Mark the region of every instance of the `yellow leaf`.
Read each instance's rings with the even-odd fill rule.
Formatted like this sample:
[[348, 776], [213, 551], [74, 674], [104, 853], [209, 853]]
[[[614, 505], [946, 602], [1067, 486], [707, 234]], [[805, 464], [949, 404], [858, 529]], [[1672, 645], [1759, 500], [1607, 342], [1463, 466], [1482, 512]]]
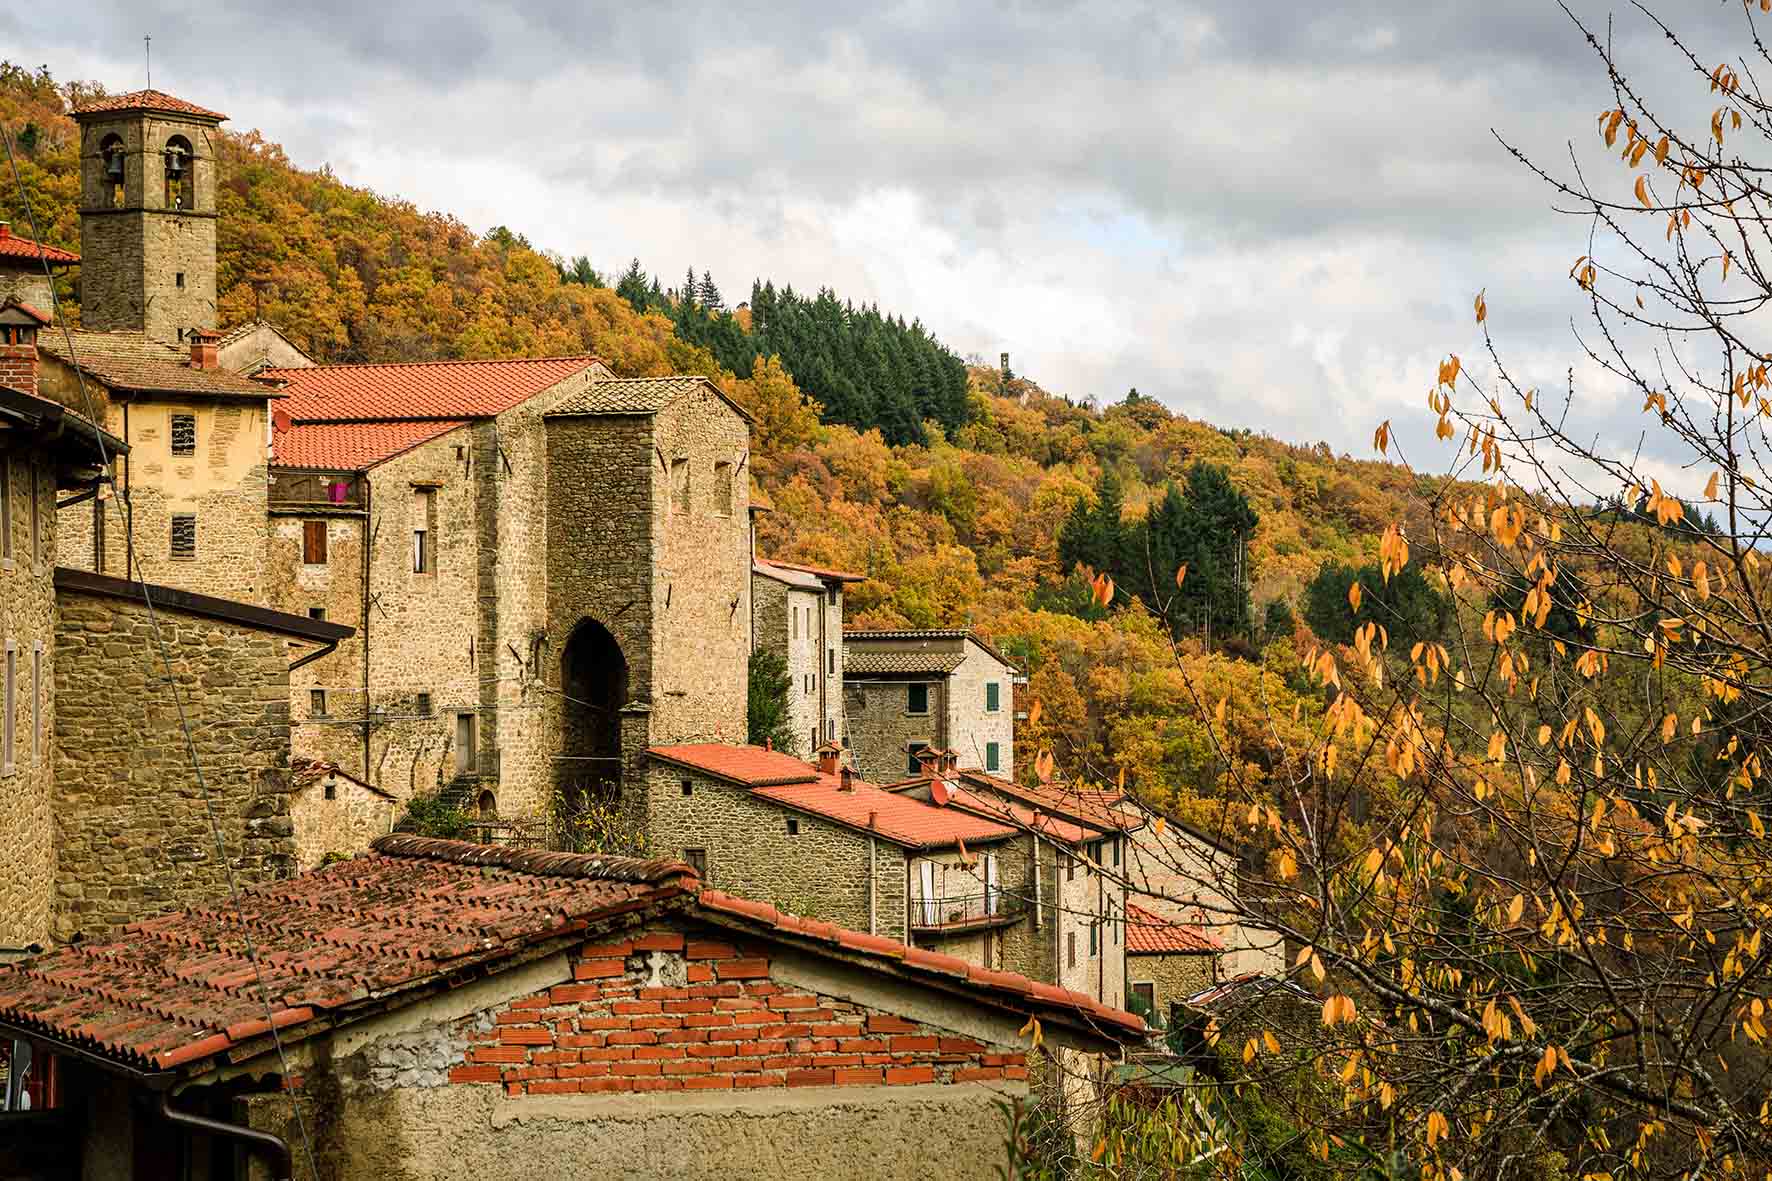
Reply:
[[1030, 707], [1027, 722], [1028, 726], [1038, 726], [1043, 712], [1043, 704], [1041, 700], [1036, 698]]
[[1704, 490], [1704, 498], [1707, 500], [1716, 500], [1720, 476], [1720, 471], [1713, 471], [1708, 480]]
[[1289, 880], [1296, 876], [1297, 872], [1296, 863], [1292, 853], [1288, 850], [1281, 853], [1279, 861], [1278, 872], [1282, 880]]
[[1519, 922], [1523, 916], [1524, 904], [1523, 895], [1516, 894], [1510, 902], [1507, 913], [1510, 924]]
[[1638, 175], [1635, 187], [1635, 194], [1640, 203], [1646, 208], [1650, 208], [1654, 205], [1647, 191], [1647, 174]]
[[1663, 718], [1661, 726], [1661, 735], [1664, 743], [1671, 740], [1676, 732], [1677, 724], [1677, 714], [1670, 712]]
[[1166, 818], [1159, 816], [1152, 821], [1152, 832], [1156, 837], [1161, 838], [1166, 828]]
[[1319, 983], [1326, 977], [1326, 971], [1320, 956], [1319, 957], [1313, 949], [1310, 960], [1310, 966], [1312, 973]]
[[1281, 1046], [1278, 1040], [1272, 1032], [1267, 1030], [1263, 1030], [1262, 1037], [1265, 1045], [1269, 1052], [1278, 1054], [1281, 1050]]
[[1374, 439], [1374, 448], [1382, 454], [1387, 453], [1390, 427], [1390, 421], [1386, 420], [1375, 430]]
[[1431, 1150], [1437, 1141], [1448, 1136], [1449, 1132], [1449, 1124], [1445, 1115], [1438, 1111], [1430, 1111], [1426, 1123], [1426, 1139], [1427, 1147]]
[[1350, 584], [1347, 596], [1348, 601], [1353, 612], [1357, 614], [1359, 612], [1362, 599], [1362, 591], [1361, 584], [1356, 580]]
[[1368, 854], [1364, 863], [1365, 872], [1369, 875], [1377, 873], [1384, 863], [1384, 853], [1378, 849], [1373, 849]]
[[1547, 723], [1540, 726], [1537, 737], [1538, 744], [1542, 746], [1549, 742], [1552, 734], [1551, 728]]
[[1182, 587], [1187, 573], [1188, 567], [1188, 563], [1182, 563], [1177, 569], [1175, 577], [1175, 581], [1178, 588]]
[[1481, 290], [1476, 297], [1474, 303], [1475, 316], [1476, 322], [1480, 324], [1484, 322], [1486, 318], [1486, 306], [1484, 294]]
[[1664, 135], [1658, 142], [1655, 149], [1655, 158], [1658, 165], [1665, 164], [1667, 158], [1670, 145], [1669, 138]]

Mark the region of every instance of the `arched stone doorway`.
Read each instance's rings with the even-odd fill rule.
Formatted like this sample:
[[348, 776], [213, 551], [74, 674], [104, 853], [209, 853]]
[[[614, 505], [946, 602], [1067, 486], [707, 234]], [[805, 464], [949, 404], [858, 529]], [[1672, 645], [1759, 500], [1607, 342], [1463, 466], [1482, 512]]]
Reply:
[[628, 703], [628, 664], [617, 640], [602, 624], [584, 619], [572, 632], [560, 657], [561, 715], [562, 722], [555, 784], [562, 807], [570, 813], [590, 804], [605, 804], [618, 799], [621, 790], [622, 708]]

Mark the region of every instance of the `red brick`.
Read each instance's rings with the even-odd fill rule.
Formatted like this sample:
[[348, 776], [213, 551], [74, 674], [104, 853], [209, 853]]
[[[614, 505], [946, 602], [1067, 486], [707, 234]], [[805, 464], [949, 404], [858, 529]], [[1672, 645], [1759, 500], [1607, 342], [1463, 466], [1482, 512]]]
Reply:
[[764, 1062], [764, 1068], [768, 1070], [788, 1070], [806, 1067], [811, 1063], [810, 1057], [801, 1055], [786, 1055], [767, 1058]]
[[872, 1014], [867, 1017], [867, 1030], [872, 1033], [915, 1033], [918, 1029], [917, 1024], [896, 1016], [877, 1014]]
[[703, 1029], [672, 1029], [659, 1031], [657, 1037], [658, 1044], [696, 1043], [709, 1041], [710, 1031]]
[[934, 1082], [934, 1071], [932, 1067], [921, 1066], [919, 1067], [899, 1067], [886, 1069], [884, 1073], [884, 1082], [889, 1085], [907, 1085]]
[[504, 1084], [506, 1097], [513, 1097], [525, 1094], [526, 1085], [520, 1082], [508, 1081]]
[[553, 1079], [534, 1082], [528, 1085], [531, 1094], [577, 1093], [581, 1087], [581, 1081], [574, 1079]]
[[685, 944], [685, 937], [679, 932], [650, 932], [632, 941], [632, 950], [637, 951], [683, 951]]
[[501, 1079], [501, 1068], [495, 1064], [457, 1066], [449, 1072], [449, 1081], [453, 1083], [498, 1083]]
[[554, 1002], [564, 1004], [599, 1000], [601, 993], [600, 987], [595, 985], [576, 984], [555, 986], [550, 991], [550, 997]]
[[522, 1045], [500, 1045], [473, 1047], [468, 1056], [473, 1063], [487, 1063], [520, 1064], [526, 1062], [530, 1051]]
[[510, 1009], [517, 1010], [539, 1009], [548, 1007], [550, 1000], [545, 996], [530, 996], [516, 999], [510, 1003]]
[[657, 1035], [650, 1031], [617, 1031], [608, 1034], [606, 1040], [609, 1046], [625, 1046], [652, 1045], [657, 1043]]
[[1021, 1053], [1005, 1053], [1003, 1054], [987, 1054], [982, 1056], [981, 1061], [983, 1065], [992, 1066], [1025, 1065], [1025, 1055]]
[[500, 1042], [505, 1045], [544, 1046], [552, 1044], [554, 1036], [551, 1030], [538, 1027], [513, 1027], [506, 1027], [500, 1031]]
[[635, 1000], [633, 1001], [617, 1001], [611, 1007], [612, 1011], [619, 1015], [653, 1015], [662, 1013], [662, 1004], [655, 1000]]
[[685, 952], [686, 958], [693, 960], [719, 960], [732, 959], [738, 956], [738, 950], [727, 943], [703, 940], [688, 940]]
[[630, 1060], [634, 1055], [634, 1049], [629, 1047], [599, 1048], [589, 1048], [581, 1051], [581, 1058], [585, 1061], [607, 1061]]
[[630, 1027], [637, 1030], [671, 1030], [683, 1027], [682, 1018], [677, 1016], [644, 1016], [634, 1018]]
[[957, 1053], [976, 1054], [984, 1052], [987, 1048], [984, 1044], [973, 1039], [948, 1037], [940, 1037], [940, 1050], [944, 1053]]
[[664, 1001], [662, 1007], [664, 1012], [674, 1014], [699, 1013], [709, 1013], [714, 1011], [717, 1005], [721, 1006], [737, 1002], [717, 1001], [710, 999], [683, 999]]
[[692, 1044], [684, 1047], [687, 1056], [701, 1059], [710, 1058], [733, 1057], [739, 1053], [739, 1044], [732, 1042], [712, 1042], [704, 1044]]
[[603, 1078], [583, 1080], [581, 1084], [581, 1090], [587, 1092], [613, 1092], [628, 1091], [634, 1089], [633, 1085], [637, 1080], [626, 1078]]
[[804, 994], [782, 994], [768, 998], [767, 1004], [771, 1009], [780, 1010], [793, 1010], [817, 1008], [819, 1003], [816, 997]]
[[895, 1036], [890, 1039], [890, 1048], [895, 1053], [911, 1051], [934, 1050], [938, 1048], [938, 1038], [931, 1036]]
[[747, 1025], [760, 1025], [773, 1023], [778, 1020], [778, 1016], [772, 1012], [765, 1009], [750, 1011], [742, 1011], [732, 1014], [736, 1023]]
[[659, 1001], [687, 998], [693, 994], [687, 987], [644, 987], [639, 989], [637, 995], [644, 999]]
[[815, 1036], [833, 1038], [851, 1038], [860, 1036], [861, 1030], [859, 1025], [824, 1022], [812, 1024], [812, 1032]]
[[728, 1027], [735, 1025], [735, 1018], [732, 1014], [709, 1013], [705, 1014], [689, 1014], [684, 1016], [683, 1022], [684, 1028], [705, 1028]]
[[740, 1047], [745, 1053], [760, 1054], [774, 1054], [786, 1052], [788, 1048], [787, 1041], [779, 1039], [761, 1039], [743, 1043]]
[[556, 1065], [567, 1063], [577, 1063], [580, 1059], [579, 1051], [575, 1049], [559, 1050], [536, 1051], [531, 1060], [537, 1064]]
[[611, 1017], [579, 1017], [576, 1022], [577, 1028], [582, 1031], [602, 1031], [622, 1029], [626, 1029], [628, 1025], [627, 1021], [619, 1018]]
[[825, 1068], [823, 1069], [806, 1069], [789, 1071], [786, 1081], [788, 1086], [831, 1085], [834, 1081], [835, 1073], [833, 1069]]
[[722, 1059], [711, 1063], [709, 1068], [718, 1068], [722, 1073], [735, 1074], [758, 1071], [762, 1069], [762, 1060], [758, 1058]]
[[1028, 1078], [1028, 1068], [1025, 1066], [1009, 1066], [1002, 1069], [1006, 1079], [1025, 1080]]
[[508, 1069], [505, 1077], [526, 1081], [538, 1079], [549, 1079], [557, 1076], [557, 1068], [553, 1066], [534, 1065]]
[[681, 1081], [684, 1090], [711, 1089], [729, 1089], [733, 1087], [734, 1081], [730, 1076], [718, 1075], [683, 1078]]
[[583, 960], [627, 957], [633, 949], [633, 944], [627, 940], [613, 943], [583, 946], [576, 952], [577, 958]]
[[537, 1018], [533, 1012], [523, 1011], [505, 1011], [497, 1014], [494, 1019], [498, 1026], [536, 1024]]
[[817, 1064], [821, 1066], [842, 1067], [861, 1067], [863, 1064], [861, 1055], [824, 1054], [817, 1058]]
[[557, 1077], [578, 1079], [609, 1076], [611, 1069], [609, 1063], [586, 1063], [570, 1066], [562, 1066], [557, 1072]]
[[765, 997], [778, 994], [784, 990], [779, 985], [767, 980], [754, 980], [744, 984], [744, 992], [748, 995], [755, 997]]
[[873, 1039], [857, 1037], [844, 1037], [839, 1039], [839, 1049], [845, 1052], [872, 1052], [885, 1051], [890, 1049], [889, 1041], [885, 1039]]
[[622, 976], [626, 970], [624, 961], [620, 959], [583, 960], [574, 966], [574, 979], [582, 981]]
[[687, 966], [686, 977], [687, 981], [692, 984], [705, 982], [713, 980], [713, 970], [711, 966], [704, 964], [691, 964]]
[[715, 998], [733, 998], [741, 996], [743, 992], [742, 987], [735, 983], [712, 983], [697, 985], [686, 990], [691, 997], [700, 998], [710, 997]]
[[767, 978], [769, 973], [769, 962], [766, 958], [755, 957], [725, 960], [715, 965], [716, 977], [720, 979], [748, 979]]
[[614, 1075], [627, 1077], [638, 1076], [659, 1075], [661, 1071], [661, 1064], [657, 1062], [618, 1062], [613, 1065], [612, 1071]]
[[557, 1037], [556, 1041], [559, 1046], [579, 1049], [588, 1048], [599, 1048], [605, 1045], [605, 1037], [601, 1034], [570, 1034]]
[[685, 1060], [663, 1063], [662, 1070], [665, 1075], [684, 1075], [707, 1074], [712, 1072], [713, 1067], [705, 1061]]
[[882, 1081], [882, 1071], [879, 1067], [871, 1068], [858, 1067], [849, 1069], [839, 1069], [835, 1071], [835, 1081], [837, 1085], [877, 1084]]
[[639, 1046], [634, 1049], [634, 1060], [655, 1060], [680, 1059], [685, 1056], [683, 1046]]
[[773, 1073], [763, 1074], [742, 1074], [731, 1077], [734, 1088], [748, 1088], [781, 1086], [785, 1085], [784, 1075]]
[[754, 1031], [759, 1037], [778, 1038], [787, 1038], [804, 1037], [810, 1035], [810, 1025], [804, 1024], [777, 1024], [761, 1028]]
[[954, 1071], [952, 1077], [955, 1082], [999, 1080], [1005, 1078], [1005, 1068], [993, 1067], [960, 1068]]

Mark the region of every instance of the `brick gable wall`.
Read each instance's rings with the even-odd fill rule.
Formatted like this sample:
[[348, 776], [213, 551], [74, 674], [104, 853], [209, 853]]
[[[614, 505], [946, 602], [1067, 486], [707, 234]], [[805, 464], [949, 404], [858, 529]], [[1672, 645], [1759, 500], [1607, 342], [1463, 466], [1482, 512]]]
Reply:
[[568, 1093], [719, 1090], [809, 1086], [938, 1084], [1028, 1079], [1025, 1053], [1018, 1047], [992, 1045], [901, 1016], [776, 981], [767, 949], [670, 931], [652, 931], [621, 942], [584, 945], [570, 956], [575, 980], [461, 1020], [456, 1033], [469, 1047], [448, 1075], [453, 1084], [501, 1086], [507, 1096]]

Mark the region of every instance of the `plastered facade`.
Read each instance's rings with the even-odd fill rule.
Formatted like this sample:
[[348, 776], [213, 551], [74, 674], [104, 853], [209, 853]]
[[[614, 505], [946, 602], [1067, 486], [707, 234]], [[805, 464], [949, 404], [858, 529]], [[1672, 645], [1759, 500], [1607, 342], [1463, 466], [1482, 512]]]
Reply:
[[[0, 946], [19, 947], [47, 941], [51, 927], [54, 839], [53, 785], [55, 688], [54, 657], [55, 590], [52, 577], [55, 555], [54, 473], [37, 452], [14, 444], [9, 449], [5, 434], [0, 432], [0, 480], [10, 481], [10, 545], [0, 545], [0, 711], [5, 709], [7, 668], [11, 667], [13, 753], [9, 762], [0, 750]], [[38, 521], [33, 551], [32, 513]]]
[[814, 576], [790, 572], [774, 572], [764, 568], [753, 574], [751, 582], [756, 648], [782, 652], [789, 680], [788, 704], [793, 746], [786, 752], [810, 761], [818, 745], [826, 741], [845, 742], [849, 738], [844, 712], [844, 686], [841, 655], [842, 597], [841, 583], [823, 584]]

